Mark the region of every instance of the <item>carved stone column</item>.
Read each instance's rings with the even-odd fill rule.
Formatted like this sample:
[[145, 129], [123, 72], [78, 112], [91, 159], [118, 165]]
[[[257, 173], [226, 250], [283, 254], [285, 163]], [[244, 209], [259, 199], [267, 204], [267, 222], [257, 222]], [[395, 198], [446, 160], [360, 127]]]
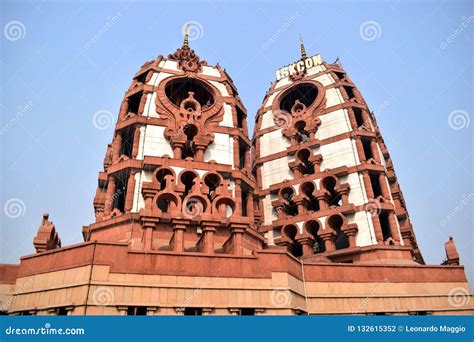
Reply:
[[336, 250], [335, 242], [334, 242], [337, 235], [335, 231], [333, 229], [327, 228], [322, 230], [318, 231], [318, 235], [324, 242], [326, 251], [329, 252]]
[[392, 238], [395, 240], [396, 244], [400, 244], [400, 237], [398, 229], [397, 220], [395, 215], [394, 212], [390, 212], [388, 215], [388, 220], [390, 227]]
[[315, 242], [315, 240], [311, 237], [303, 237], [296, 240], [300, 243], [302, 247], [303, 256], [313, 255], [313, 246]]
[[382, 244], [384, 243], [384, 239], [382, 230], [380, 222], [379, 216], [375, 215], [372, 215], [372, 221], [374, 228], [375, 237], [377, 241], [378, 244]]
[[184, 234], [186, 230], [187, 224], [190, 223], [186, 220], [173, 220], [172, 224], [172, 228], [174, 232], [173, 239], [172, 247], [173, 251], [178, 252], [183, 252], [184, 250]]
[[105, 208], [105, 212], [106, 214], [110, 214], [112, 212], [114, 203], [114, 197], [116, 189], [116, 182], [114, 177], [110, 175], [108, 177], [108, 182], [106, 199]]
[[120, 153], [122, 141], [122, 136], [120, 131], [117, 131], [113, 142], [113, 155], [112, 159], [113, 163], [116, 163], [120, 157]]
[[367, 171], [363, 171], [365, 172], [362, 172], [364, 185], [367, 195], [368, 198], [374, 198], [374, 194], [373, 190], [372, 185], [369, 174]]
[[136, 170], [131, 170], [129, 176], [127, 183], [127, 191], [125, 201], [125, 212], [128, 213], [132, 210], [135, 191], [135, 178]]
[[140, 136], [140, 128], [141, 126], [137, 124], [135, 127], [134, 131], [133, 144], [132, 154], [132, 158], [135, 159], [137, 158], [139, 152]]

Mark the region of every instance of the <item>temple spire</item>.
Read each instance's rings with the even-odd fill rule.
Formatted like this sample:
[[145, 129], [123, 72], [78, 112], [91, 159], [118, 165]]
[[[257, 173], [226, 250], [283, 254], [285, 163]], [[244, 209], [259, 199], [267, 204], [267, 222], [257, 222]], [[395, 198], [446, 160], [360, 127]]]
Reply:
[[188, 32], [189, 24], [185, 26], [184, 37], [184, 39], [182, 49], [187, 49], [185, 50], [189, 49], [189, 47]]
[[301, 34], [300, 35], [300, 44], [301, 54], [301, 58], [303, 59], [307, 58], [306, 50], [305, 49], [303, 40]]

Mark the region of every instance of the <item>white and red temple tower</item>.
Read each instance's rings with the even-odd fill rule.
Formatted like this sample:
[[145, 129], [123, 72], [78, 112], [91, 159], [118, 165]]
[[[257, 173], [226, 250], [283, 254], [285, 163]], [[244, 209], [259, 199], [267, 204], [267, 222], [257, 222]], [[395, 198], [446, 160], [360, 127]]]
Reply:
[[442, 265], [425, 265], [419, 250], [390, 157], [373, 114], [339, 63], [327, 64], [319, 55], [308, 57], [302, 44], [300, 60], [279, 70], [257, 114], [254, 138], [249, 141], [246, 110], [230, 77], [220, 66], [207, 65], [189, 46], [186, 34], [182, 47], [167, 57], [160, 56], [144, 64], [135, 75], [120, 107], [112, 141], [107, 149], [94, 200], [95, 222], [83, 228], [84, 242], [62, 247], [57, 230], [46, 213], [33, 243], [36, 252], [22, 257], [19, 265], [0, 265], [0, 312], [13, 315], [171, 315], [434, 314], [473, 314], [474, 310], [471, 292], [453, 240], [446, 242], [446, 259]]
[[286, 246], [293, 255], [307, 257], [314, 255], [313, 259], [340, 262], [363, 262], [387, 259], [423, 263], [388, 151], [385, 145], [373, 113], [369, 109], [361, 94], [338, 62], [331, 64], [322, 61], [320, 55], [308, 57], [301, 42], [301, 60], [277, 71], [277, 80], [269, 89], [257, 114], [254, 138], [254, 173], [257, 177], [259, 188], [258, 194], [262, 217], [260, 232], [264, 233], [269, 245]]

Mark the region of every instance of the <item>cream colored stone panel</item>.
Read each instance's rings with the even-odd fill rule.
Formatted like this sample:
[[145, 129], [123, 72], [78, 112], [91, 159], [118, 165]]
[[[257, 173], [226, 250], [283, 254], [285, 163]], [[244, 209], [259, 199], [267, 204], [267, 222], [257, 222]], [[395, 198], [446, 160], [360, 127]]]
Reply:
[[223, 108], [224, 106], [224, 114], [223, 119], [219, 124], [219, 126], [228, 127], [234, 127], [233, 121], [232, 108], [230, 104], [224, 103]]
[[271, 203], [274, 198], [272, 199], [271, 195], [267, 195], [263, 200], [263, 214], [264, 224], [267, 225], [271, 224], [273, 221], [277, 219], [277, 217], [273, 209], [273, 207]]
[[285, 151], [290, 146], [290, 142], [283, 136], [281, 130], [278, 130], [267, 133], [260, 137], [260, 157], [264, 157], [270, 155]]
[[207, 162], [214, 159], [217, 163], [222, 164], [233, 165], [233, 137], [227, 134], [218, 133], [214, 133], [214, 139], [213, 143], [209, 145], [204, 154], [204, 162]]
[[202, 70], [201, 74], [203, 75], [216, 77], [220, 77], [221, 75], [218, 69], [214, 68], [215, 67], [206, 66], [202, 66]]
[[154, 156], [161, 157], [165, 155], [173, 156], [173, 152], [171, 146], [164, 136], [164, 132], [166, 127], [160, 126], [151, 125], [147, 125], [140, 128], [141, 132], [139, 150], [138, 154], [137, 159], [143, 159], [144, 156]]
[[288, 166], [288, 160], [286, 156], [282, 158], [276, 159], [263, 163], [262, 170], [262, 188], [266, 189], [270, 187], [270, 185], [274, 184], [279, 183], [286, 179], [290, 180], [293, 179], [293, 175], [291, 171]]
[[217, 89], [221, 94], [221, 95], [226, 97], [230, 96], [226, 88], [222, 83], [214, 81], [209, 81], [213, 86], [217, 88]]
[[331, 169], [343, 166], [351, 167], [357, 165], [357, 159], [356, 155], [351, 139], [345, 139], [329, 144], [320, 146], [320, 150], [323, 158], [321, 165], [321, 170], [327, 169]]
[[179, 64], [175, 61], [171, 60], [163, 60], [159, 63], [159, 67], [170, 70], [176, 71], [180, 71], [177, 65]]
[[160, 118], [159, 117], [161, 116], [156, 112], [156, 92], [154, 92], [150, 94], [147, 94], [147, 100], [146, 100], [143, 112], [143, 116]]
[[326, 100], [327, 100], [326, 104], [326, 108], [327, 108], [343, 103], [344, 101], [342, 96], [338, 89], [334, 88], [329, 88], [331, 89], [326, 89]]
[[275, 123], [273, 115], [273, 113], [270, 109], [270, 111], [266, 111], [266, 112], [262, 114], [262, 118], [261, 127], [262, 130], [267, 128], [274, 127], [275, 127]]
[[162, 72], [158, 72], [160, 73], [155, 73], [153, 74], [151, 79], [150, 80], [147, 84], [151, 85], [155, 85], [155, 86], [162, 82], [164, 79], [169, 77], [173, 75], [168, 73]]
[[317, 139], [322, 140], [337, 136], [344, 133], [350, 132], [351, 128], [349, 120], [345, 109], [341, 109], [329, 113], [324, 115], [319, 116], [321, 123], [315, 135]]
[[269, 96], [265, 104], [265, 107], [271, 106], [272, 105], [275, 98], [280, 92], [281, 91], [277, 91], [275, 92]]

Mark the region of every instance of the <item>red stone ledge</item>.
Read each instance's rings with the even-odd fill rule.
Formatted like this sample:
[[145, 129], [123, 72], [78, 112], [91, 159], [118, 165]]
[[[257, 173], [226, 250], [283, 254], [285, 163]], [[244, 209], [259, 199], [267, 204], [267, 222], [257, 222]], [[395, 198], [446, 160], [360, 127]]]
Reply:
[[0, 284], [15, 284], [17, 277], [19, 266], [20, 265], [12, 264], [0, 264]]
[[467, 282], [462, 266], [389, 265], [380, 265], [329, 263], [310, 262], [304, 261], [303, 266], [300, 261], [281, 249], [260, 250], [253, 255], [243, 256], [190, 253], [182, 253], [158, 251], [148, 252], [130, 250], [127, 243], [86, 242], [81, 244], [23, 257], [18, 271], [18, 277], [22, 277], [90, 265], [109, 265], [111, 273], [120, 273], [183, 276], [218, 277], [264, 279], [272, 279], [272, 273], [276, 272], [287, 273], [298, 279], [303, 280], [302, 270], [304, 265], [304, 281], [319, 282], [386, 282], [394, 283], [411, 282], [415, 283], [424, 282]]

